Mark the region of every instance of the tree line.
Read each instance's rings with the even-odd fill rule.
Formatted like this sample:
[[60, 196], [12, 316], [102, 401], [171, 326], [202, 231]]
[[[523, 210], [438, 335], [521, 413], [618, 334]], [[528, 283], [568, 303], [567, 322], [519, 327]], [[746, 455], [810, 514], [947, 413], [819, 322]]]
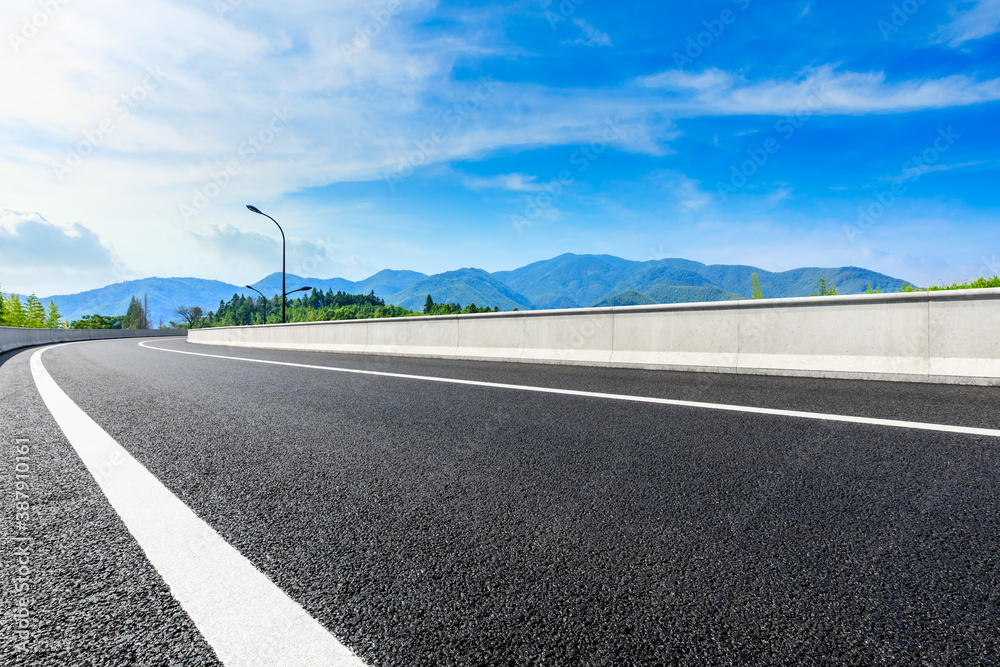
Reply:
[[497, 312], [500, 310], [496, 306], [492, 308], [486, 307], [478, 307], [473, 303], [463, 308], [459, 303], [435, 303], [431, 295], [428, 293], [424, 307], [423, 314], [428, 315], [472, 314], [479, 313]]
[[[373, 293], [357, 295], [313, 289], [307, 296], [286, 300], [286, 322], [301, 322], [396, 317], [406, 316], [413, 313], [405, 308], [389, 305]], [[180, 323], [170, 322], [184, 328], [228, 326], [245, 326], [281, 322], [281, 296], [276, 295], [268, 299], [256, 298], [236, 294], [228, 301], [220, 300], [218, 308], [205, 314], [200, 307], [181, 306], [175, 312], [181, 319]]]
[[98, 314], [88, 315], [72, 322], [62, 316], [57, 305], [50, 299], [47, 309], [33, 293], [26, 297], [23, 302], [18, 294], [4, 292], [0, 288], [0, 326], [27, 328], [70, 329], [152, 329], [149, 317], [148, 297], [144, 294], [142, 300], [133, 294], [125, 315], [107, 316]]
[[[926, 287], [918, 287], [904, 281], [899, 291], [903, 293], [912, 292], [992, 288], [1000, 288], [1000, 276], [995, 275], [991, 278], [983, 277], [962, 282], [956, 281], [952, 283]], [[809, 296], [813, 297], [820, 296], [838, 296], [837, 286], [821, 277]], [[751, 295], [753, 299], [761, 299], [765, 298], [764, 294], [759, 282], [758, 276], [755, 271], [751, 276]], [[883, 294], [883, 289], [877, 284], [873, 285], [869, 284], [864, 289], [863, 294]]]
[[[149, 316], [148, 295], [144, 294], [140, 300], [135, 294], [131, 296], [125, 315], [107, 316], [98, 314], [88, 315], [69, 323], [69, 328], [76, 329], [115, 329], [144, 330], [153, 328]], [[166, 328], [161, 324], [156, 328]]]
[[11, 293], [5, 295], [0, 288], [0, 326], [28, 328], [64, 328], [69, 325], [62, 317], [57, 306], [50, 299], [48, 309], [41, 303], [34, 293], [25, 298], [26, 302], [22, 303], [19, 295]]
[[[429, 294], [423, 312], [414, 311], [403, 307], [387, 304], [372, 291], [367, 294], [351, 294], [341, 291], [313, 289], [308, 295], [286, 301], [286, 321], [290, 323], [404, 317], [465, 313], [498, 312], [499, 308], [478, 307], [474, 303], [466, 306], [456, 303], [435, 303]], [[200, 307], [180, 306], [175, 312], [179, 319], [169, 324], [183, 328], [194, 328], [228, 326], [242, 326], [281, 323], [281, 299], [279, 294], [267, 299], [235, 294], [227, 301], [221, 299], [217, 309], [205, 313]]]

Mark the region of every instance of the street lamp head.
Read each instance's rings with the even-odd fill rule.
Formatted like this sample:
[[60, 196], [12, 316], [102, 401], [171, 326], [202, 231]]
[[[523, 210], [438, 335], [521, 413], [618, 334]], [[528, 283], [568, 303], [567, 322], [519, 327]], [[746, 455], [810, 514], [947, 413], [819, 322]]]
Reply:
[[246, 205], [247, 208], [251, 211], [258, 214], [264, 215], [259, 209], [252, 205]]
[[249, 285], [245, 285], [245, 287], [252, 290], [254, 289], [253, 287]]
[[312, 290], [314, 288], [310, 286], [305, 286], [307, 287], [302, 287], [301, 290], [304, 291]]

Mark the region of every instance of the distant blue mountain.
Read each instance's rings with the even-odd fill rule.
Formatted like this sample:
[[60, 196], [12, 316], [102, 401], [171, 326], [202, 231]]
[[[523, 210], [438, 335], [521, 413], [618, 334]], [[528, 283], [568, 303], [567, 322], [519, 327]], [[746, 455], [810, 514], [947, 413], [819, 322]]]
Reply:
[[583, 255], [565, 254], [552, 259], [536, 262], [512, 271], [501, 271], [492, 275], [515, 291], [524, 295], [539, 309], [583, 307], [592, 305], [604, 298], [628, 288], [616, 289], [641, 263], [607, 255]]
[[[541, 309], [720, 300], [750, 297], [751, 274], [756, 273], [766, 298], [809, 295], [822, 277], [842, 294], [860, 293], [868, 286], [881, 288], [885, 292], [899, 291], [905, 281], [858, 267], [820, 268], [801, 268], [783, 272], [771, 272], [745, 265], [712, 265], [676, 258], [640, 262], [607, 255], [582, 255], [566, 254], [509, 271], [490, 273], [473, 267], [429, 276], [420, 272], [385, 269], [362, 281], [351, 281], [340, 278], [309, 278], [288, 274], [285, 281], [289, 291], [304, 286], [356, 294], [373, 292], [388, 303], [421, 311], [429, 293], [436, 302], [453, 302], [511, 310]], [[49, 296], [42, 300], [46, 305], [50, 298], [58, 305], [63, 316], [72, 320], [89, 314], [118, 315], [125, 313], [130, 297], [148, 295], [153, 324], [177, 319], [175, 311], [178, 306], [198, 306], [207, 312], [217, 309], [220, 301], [227, 301], [237, 294], [256, 296], [250, 289], [218, 281], [193, 278], [149, 278], [106, 286], [78, 294]], [[271, 297], [281, 292], [281, 273], [273, 273], [252, 285]]]
[[[352, 294], [366, 294], [372, 291], [381, 296], [397, 294], [419, 281], [428, 277], [426, 274], [410, 271], [383, 270], [364, 280], [355, 282], [340, 278], [325, 279], [300, 277], [292, 274], [286, 274], [286, 286], [289, 291], [305, 286], [310, 286], [322, 291], [332, 290], [333, 292], [342, 291]], [[274, 273], [251, 285], [266, 294], [280, 294], [282, 274]]]
[[807, 296], [814, 290], [820, 277], [825, 278], [828, 284], [836, 285], [839, 293], [844, 294], [862, 293], [868, 286], [879, 287], [885, 292], [900, 291], [905, 281], [862, 268], [854, 267], [826, 268], [800, 268], [778, 273], [761, 270], [751, 266], [733, 265], [713, 265], [700, 268], [698, 273], [712, 283], [723, 289], [749, 296], [749, 286], [752, 273], [756, 272], [765, 297], [772, 298]]
[[428, 295], [437, 303], [458, 303], [464, 306], [472, 304], [482, 307], [498, 307], [502, 310], [529, 310], [533, 308], [532, 302], [522, 295], [513, 291], [502, 282], [487, 272], [480, 269], [461, 269], [428, 277], [415, 283], [405, 290], [385, 298], [393, 304], [419, 311], [423, 309]]
[[803, 268], [777, 273], [749, 266], [735, 265], [707, 265], [689, 260], [676, 258], [639, 262], [606, 255], [581, 255], [565, 254], [552, 259], [534, 263], [513, 271], [499, 272], [492, 274], [528, 298], [539, 308], [588, 307], [625, 292], [636, 292], [652, 298], [658, 303], [672, 303], [679, 294], [656, 289], [667, 287], [699, 287], [714, 286], [718, 290], [701, 292], [705, 296], [714, 296], [711, 300], [751, 297], [751, 274], [756, 272], [765, 296], [771, 298], [808, 295], [814, 290], [819, 278], [825, 278], [828, 284], [837, 286], [839, 294], [862, 293], [866, 286], [880, 287], [885, 292], [899, 291], [904, 281], [879, 273], [855, 267], [825, 268]]
[[165, 324], [178, 318], [174, 311], [180, 305], [199, 306], [206, 309], [216, 308], [220, 300], [229, 300], [236, 293], [244, 292], [254, 294], [248, 290], [220, 281], [195, 278], [163, 278], [153, 277], [109, 285], [105, 287], [69, 295], [56, 295], [40, 299], [46, 306], [50, 299], [57, 305], [64, 319], [76, 320], [86, 315], [98, 314], [115, 316], [124, 314], [133, 295], [141, 299], [144, 295], [148, 296], [150, 321], [153, 326], [158, 326], [161, 321]]

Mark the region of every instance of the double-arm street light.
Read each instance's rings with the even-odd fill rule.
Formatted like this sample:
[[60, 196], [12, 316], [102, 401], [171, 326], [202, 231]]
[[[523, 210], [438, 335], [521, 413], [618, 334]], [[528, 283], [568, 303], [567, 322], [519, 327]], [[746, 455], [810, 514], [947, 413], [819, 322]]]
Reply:
[[285, 256], [285, 236], [281, 227], [274, 218], [264, 213], [252, 205], [247, 205], [248, 209], [253, 212], [267, 217], [278, 226], [282, 236], [282, 323], [286, 323], [286, 298], [287, 294], [286, 289], [286, 273], [285, 269], [286, 265]]
[[[249, 285], [245, 285], [245, 287], [261, 295], [263, 306], [263, 323], [266, 324], [266, 315], [267, 297], [259, 290]], [[306, 291], [313, 289], [311, 286], [306, 286], [288, 292], [283, 295], [283, 298], [289, 295], [297, 292]]]
[[244, 286], [256, 292], [261, 295], [263, 306], [263, 324], [266, 324], [266, 317], [267, 297], [259, 290], [249, 285]]

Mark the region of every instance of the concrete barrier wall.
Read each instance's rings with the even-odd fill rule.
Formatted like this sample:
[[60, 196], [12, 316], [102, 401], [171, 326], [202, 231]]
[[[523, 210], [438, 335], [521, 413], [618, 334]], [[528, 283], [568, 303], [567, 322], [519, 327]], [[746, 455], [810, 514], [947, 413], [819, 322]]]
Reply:
[[860, 295], [568, 310], [538, 311], [202, 329], [189, 331], [188, 342], [210, 345], [280, 349], [664, 369], [1000, 385], [1000, 288], [876, 295]]
[[111, 330], [89, 329], [45, 329], [0, 327], [0, 353], [4, 353], [15, 349], [32, 346], [56, 343], [103, 339], [160, 336], [182, 336], [187, 332], [179, 330]]

